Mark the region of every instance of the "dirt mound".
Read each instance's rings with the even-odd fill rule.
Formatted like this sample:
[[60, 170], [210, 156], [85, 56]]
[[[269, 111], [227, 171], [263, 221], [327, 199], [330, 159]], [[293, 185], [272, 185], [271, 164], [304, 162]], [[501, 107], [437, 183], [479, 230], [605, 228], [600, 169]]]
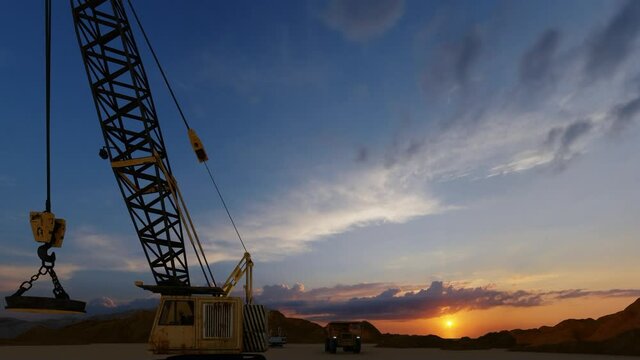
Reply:
[[13, 339], [11, 343], [15, 345], [79, 345], [95, 343], [142, 343], [147, 342], [155, 315], [155, 311], [137, 311], [106, 319], [90, 319], [57, 329], [41, 326], [34, 327]]
[[362, 332], [362, 338], [364, 343], [377, 343], [380, 339], [382, 335], [380, 331], [372, 324], [367, 321], [363, 321], [361, 326]]
[[637, 299], [636, 301], [620, 312], [602, 317], [596, 321], [600, 324], [594, 333], [587, 339], [591, 341], [598, 341], [605, 340], [635, 329], [640, 329], [640, 299]]
[[[325, 328], [313, 322], [307, 320], [296, 318], [290, 318], [275, 310], [269, 311], [269, 325], [270, 333], [276, 333], [279, 327], [286, 335], [288, 343], [324, 343], [326, 334]], [[362, 321], [362, 338], [364, 343], [377, 343], [383, 334], [372, 324], [367, 321]]]
[[569, 353], [609, 354], [612, 355], [640, 355], [640, 329], [628, 331], [603, 341], [573, 341], [554, 344], [546, 344], [542, 345], [525, 347], [517, 350], [525, 351], [540, 352]]
[[518, 345], [525, 346], [537, 346], [567, 343], [592, 342], [600, 342], [605, 340], [614, 338], [622, 334], [635, 329], [640, 329], [640, 298], [622, 311], [614, 314], [604, 316], [596, 320], [592, 319], [583, 319], [579, 320], [573, 319], [563, 321], [552, 327], [545, 326], [537, 329], [523, 330], [514, 330], [510, 332], [516, 339]]
[[278, 311], [273, 310], [269, 312], [268, 324], [270, 331], [275, 331], [279, 328], [286, 334], [288, 343], [324, 343], [325, 335], [325, 331], [323, 327], [317, 324], [307, 320], [287, 317]]

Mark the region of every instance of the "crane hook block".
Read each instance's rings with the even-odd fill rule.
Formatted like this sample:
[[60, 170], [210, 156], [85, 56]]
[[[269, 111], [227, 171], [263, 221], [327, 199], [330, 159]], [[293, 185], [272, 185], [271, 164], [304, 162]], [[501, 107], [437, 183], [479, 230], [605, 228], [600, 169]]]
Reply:
[[200, 163], [205, 162], [209, 159], [200, 139], [196, 133], [193, 129], [188, 129], [188, 134], [191, 145]]
[[52, 247], [56, 247], [58, 248], [62, 246], [63, 241], [66, 228], [66, 221], [63, 219], [56, 219], [54, 214], [50, 212], [32, 212], [30, 214], [30, 222], [35, 242], [50, 243]]

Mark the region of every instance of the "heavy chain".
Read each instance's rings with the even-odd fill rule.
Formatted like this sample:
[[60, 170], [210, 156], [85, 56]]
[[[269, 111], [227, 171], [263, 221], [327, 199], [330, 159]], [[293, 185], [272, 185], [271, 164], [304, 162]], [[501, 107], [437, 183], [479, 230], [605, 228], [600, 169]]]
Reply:
[[61, 284], [52, 266], [52, 267], [47, 269], [52, 279], [52, 280], [54, 287], [53, 292], [56, 298], [61, 299], [69, 299], [69, 295], [66, 293]]
[[20, 296], [32, 288], [34, 282], [38, 280], [40, 276], [48, 274], [50, 275], [54, 286], [53, 293], [56, 299], [69, 299], [69, 295], [66, 293], [61, 284], [54, 269], [55, 263], [55, 258], [54, 254], [47, 256], [46, 251], [50, 246], [44, 248], [44, 254], [38, 253], [43, 263], [36, 274], [32, 275], [30, 279], [22, 283], [19, 288], [13, 296]]
[[30, 280], [24, 281], [20, 286], [18, 290], [13, 296], [19, 296], [23, 294], [27, 291], [32, 287], [34, 282], [39, 279], [40, 276], [43, 275], [47, 274], [49, 270], [43, 265], [42, 265], [38, 271], [37, 273], [32, 276], [31, 276]]

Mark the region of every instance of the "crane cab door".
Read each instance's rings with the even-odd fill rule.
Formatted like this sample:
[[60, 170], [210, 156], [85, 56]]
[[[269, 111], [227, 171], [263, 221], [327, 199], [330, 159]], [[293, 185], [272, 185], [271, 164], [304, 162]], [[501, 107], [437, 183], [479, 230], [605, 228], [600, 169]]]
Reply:
[[198, 350], [203, 353], [216, 354], [238, 354], [242, 352], [243, 348], [243, 340], [242, 336], [243, 332], [243, 306], [242, 299], [235, 297], [219, 297], [215, 298], [199, 298], [196, 309], [197, 315], [197, 328], [196, 332]]
[[155, 322], [151, 332], [149, 342], [154, 353], [170, 353], [178, 350], [187, 351], [195, 349], [196, 342], [195, 331], [195, 320], [196, 302], [193, 298], [181, 296], [162, 296], [160, 305], [157, 312]]

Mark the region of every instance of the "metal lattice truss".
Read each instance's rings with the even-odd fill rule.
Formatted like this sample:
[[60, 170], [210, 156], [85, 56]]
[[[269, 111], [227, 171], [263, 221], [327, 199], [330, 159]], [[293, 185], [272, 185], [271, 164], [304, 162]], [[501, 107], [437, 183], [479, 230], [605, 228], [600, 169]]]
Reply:
[[171, 176], [163, 139], [145, 71], [122, 2], [118, 0], [71, 0], [75, 27], [106, 146], [113, 170], [157, 285], [190, 286], [180, 209], [176, 195], [172, 190], [175, 181]]

